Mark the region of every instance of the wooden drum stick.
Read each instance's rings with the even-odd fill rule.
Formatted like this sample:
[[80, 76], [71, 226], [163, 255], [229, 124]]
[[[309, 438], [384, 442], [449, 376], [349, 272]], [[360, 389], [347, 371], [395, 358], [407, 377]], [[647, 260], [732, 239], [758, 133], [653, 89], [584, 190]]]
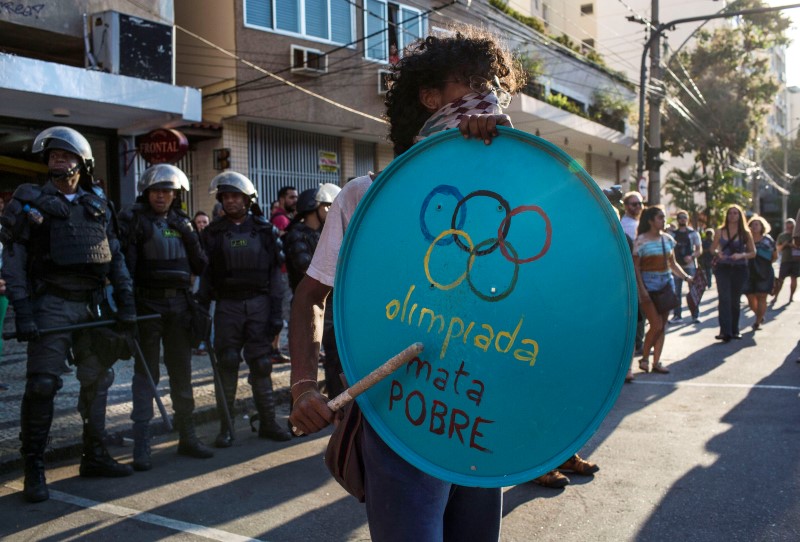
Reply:
[[407, 363], [423, 351], [424, 347], [422, 343], [418, 342], [411, 345], [393, 357], [364, 377], [327, 403], [327, 406], [333, 411], [337, 411], [349, 403], [356, 397], [392, 373], [401, 366]]

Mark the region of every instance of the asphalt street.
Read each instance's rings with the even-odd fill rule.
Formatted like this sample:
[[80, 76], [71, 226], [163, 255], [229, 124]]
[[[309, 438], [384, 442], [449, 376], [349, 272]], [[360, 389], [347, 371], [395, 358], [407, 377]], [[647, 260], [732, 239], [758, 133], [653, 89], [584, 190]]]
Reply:
[[[598, 463], [601, 470], [593, 477], [570, 476], [572, 483], [561, 491], [528, 483], [504, 489], [503, 541], [793, 541], [800, 540], [800, 367], [800, 301], [786, 305], [787, 291], [760, 331], [752, 332], [753, 313], [743, 312], [743, 340], [723, 344], [716, 342], [716, 293], [710, 290], [701, 306], [701, 324], [670, 325], [663, 361], [672, 372], [667, 375], [636, 373], [635, 382], [625, 385], [613, 409], [580, 454]], [[240, 422], [235, 445], [208, 460], [186, 459], [175, 454], [175, 434], [165, 433], [155, 439], [154, 470], [118, 480], [80, 479], [74, 452], [47, 464], [51, 500], [33, 505], [21, 501], [21, 471], [9, 461], [0, 479], [0, 540], [70, 540], [107, 541], [176, 540], [353, 541], [370, 539], [364, 507], [333, 482], [321, 462], [328, 433], [277, 443], [258, 439]], [[200, 426], [201, 437], [210, 442], [216, 433], [216, 422]], [[129, 462], [130, 445], [111, 447], [112, 453]], [[125, 409], [124, 389], [119, 387], [115, 408]], [[4, 442], [11, 437], [3, 433], [3, 447], [15, 448], [19, 444]], [[209, 378], [199, 369], [199, 381]], [[71, 423], [77, 435], [79, 424]]]

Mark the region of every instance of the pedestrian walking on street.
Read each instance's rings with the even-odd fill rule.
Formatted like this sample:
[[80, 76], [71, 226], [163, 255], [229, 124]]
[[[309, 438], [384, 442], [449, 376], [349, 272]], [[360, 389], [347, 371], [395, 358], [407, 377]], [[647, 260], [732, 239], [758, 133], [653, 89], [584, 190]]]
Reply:
[[[489, 34], [470, 27], [447, 35], [430, 36], [411, 45], [397, 64], [391, 67], [391, 82], [386, 101], [391, 140], [398, 155], [410, 149], [415, 142], [442, 130], [458, 128], [465, 137], [479, 138], [488, 144], [496, 134], [496, 125], [510, 126], [510, 120], [501, 110], [509, 104], [511, 95], [521, 87], [524, 77], [508, 50]], [[367, 516], [372, 540], [379, 542], [394, 540], [448, 540], [495, 541], [499, 538], [502, 508], [501, 489], [467, 487], [446, 482], [424, 473], [403, 459], [387, 445], [365, 419], [360, 445], [364, 461]], [[345, 230], [356, 208], [373, 181], [370, 175], [351, 180], [334, 201], [308, 272], [297, 289], [290, 323], [293, 413], [290, 418], [299, 431], [309, 434], [319, 431], [333, 421], [334, 415], [316, 384], [323, 309], [332, 290], [338, 257]]]
[[739, 324], [740, 316], [740, 300], [748, 275], [748, 260], [754, 258], [756, 254], [752, 236], [745, 220], [743, 211], [738, 205], [731, 205], [726, 209], [724, 225], [717, 229], [711, 251], [716, 255], [715, 273], [718, 293], [718, 313], [720, 332], [715, 338], [727, 343], [732, 339], [741, 339]]
[[796, 224], [795, 219], [788, 218], [785, 223], [784, 231], [779, 234], [776, 240], [776, 247], [780, 257], [779, 273], [777, 281], [775, 283], [771, 307], [774, 307], [776, 303], [784, 282], [786, 278], [790, 278], [790, 295], [788, 303], [793, 302], [793, 297], [797, 288], [797, 280], [800, 275], [800, 249], [793, 243], [793, 236]]
[[[161, 318], [139, 323], [141, 348], [150, 373], [156, 386], [160, 378], [160, 352], [163, 344], [163, 360], [169, 376], [170, 394], [175, 414], [175, 423], [179, 432], [178, 454], [198, 458], [212, 458], [214, 453], [197, 439], [193, 417], [194, 403], [191, 366], [192, 345], [196, 343], [191, 330], [192, 310], [192, 275], [201, 275], [207, 264], [207, 259], [189, 217], [180, 208], [180, 192], [189, 190], [189, 182], [182, 170], [170, 164], [157, 164], [145, 170], [138, 183], [139, 197], [137, 203], [119, 214], [120, 236], [127, 266], [134, 282], [138, 315], [160, 314]], [[150, 442], [150, 422], [154, 416], [153, 391], [144, 368], [137, 362], [132, 380], [133, 468], [139, 472], [152, 469]]]
[[237, 172], [227, 171], [216, 176], [211, 182], [211, 192], [223, 204], [224, 216], [210, 224], [202, 233], [202, 241], [210, 263], [201, 278], [198, 300], [207, 309], [212, 299], [216, 301], [214, 347], [219, 359], [219, 386], [214, 383], [222, 427], [213, 445], [219, 448], [231, 447], [235, 431], [223, 415], [226, 405], [232, 421], [240, 366], [243, 357], [250, 370], [248, 379], [259, 418], [258, 437], [281, 441], [291, 440], [291, 435], [275, 421], [275, 399], [271, 375], [272, 369], [273, 339], [282, 330], [281, 291], [274, 286], [279, 283], [283, 256], [277, 230], [264, 216], [258, 205], [255, 187], [248, 178]]
[[[699, 234], [688, 225], [689, 216], [687, 211], [679, 210], [677, 214], [678, 225], [673, 235], [676, 242], [675, 251], [675, 259], [687, 275], [694, 277], [697, 270], [697, 258], [702, 254], [702, 243]], [[679, 303], [673, 314], [673, 318], [670, 322], [677, 323], [682, 322], [682, 312], [683, 298], [682, 294], [683, 280], [678, 276], [674, 277], [675, 285], [675, 290]], [[699, 323], [697, 308], [695, 312], [691, 313], [692, 323]]]
[[[298, 195], [296, 187], [292, 186], [284, 186], [279, 189], [278, 196], [278, 207], [272, 206], [269, 220], [277, 229], [281, 238], [285, 235], [297, 209]], [[285, 265], [281, 268], [281, 274], [276, 277], [280, 282], [273, 281], [272, 288], [278, 293], [279, 289], [282, 299], [282, 307], [281, 314], [284, 321], [288, 323], [290, 316], [292, 294], [293, 290], [289, 286], [287, 271]], [[273, 339], [274, 362], [288, 362], [289, 358], [280, 351], [280, 333]]]
[[699, 262], [701, 269], [706, 275], [707, 289], [710, 289], [712, 284], [713, 270], [712, 262], [713, 262], [714, 255], [711, 251], [711, 247], [713, 243], [714, 232], [714, 228], [707, 228], [704, 232], [702, 240], [702, 252], [699, 259]]
[[118, 357], [99, 351], [99, 338], [109, 338], [102, 330], [87, 330], [76, 333], [62, 332], [40, 336], [39, 330], [81, 324], [106, 317], [105, 284], [110, 279], [118, 309], [116, 315], [124, 329], [133, 329], [137, 322], [131, 281], [113, 224], [112, 210], [103, 193], [95, 187], [92, 177], [94, 161], [89, 143], [81, 134], [70, 128], [58, 126], [46, 129], [35, 138], [32, 150], [43, 155], [48, 168], [48, 182], [43, 186], [24, 184], [17, 188], [3, 215], [3, 277], [7, 283], [7, 292], [15, 311], [17, 339], [28, 342], [25, 392], [22, 399], [20, 439], [25, 471], [23, 497], [32, 503], [49, 499], [44, 472], [44, 454], [54, 413], [54, 397], [63, 384], [60, 376], [70, 348], [74, 350], [77, 377], [81, 384], [78, 409], [83, 420], [83, 451], [79, 473], [86, 477], [118, 477], [132, 474], [131, 467], [117, 462], [109, 454], [102, 440], [105, 429], [107, 391], [115, 379], [111, 365]]
[[[632, 191], [625, 194], [622, 199], [624, 213], [620, 219], [623, 230], [631, 243], [636, 239], [639, 222], [643, 209], [643, 197], [638, 191]], [[639, 307], [634, 344], [634, 356], [642, 354], [643, 348], [645, 317]]]
[[644, 341], [643, 350], [644, 354], [639, 363], [640, 369], [645, 372], [650, 372], [649, 355], [652, 349], [653, 358], [652, 371], [658, 373], [670, 372], [660, 361], [665, 339], [665, 334], [669, 312], [674, 306], [663, 307], [656, 304], [657, 297], [669, 288], [674, 292], [673, 274], [690, 283], [694, 280], [676, 263], [674, 250], [675, 240], [664, 231], [665, 214], [661, 205], [647, 208], [643, 213], [639, 222], [638, 233], [634, 246], [634, 268], [636, 273], [639, 300], [640, 306], [646, 317], [649, 325]]
[[754, 331], [758, 331], [763, 323], [767, 308], [767, 296], [772, 290], [774, 286], [774, 273], [773, 264], [777, 257], [777, 252], [775, 242], [769, 234], [771, 227], [765, 219], [757, 215], [752, 217], [748, 223], [756, 251], [756, 257], [749, 260], [748, 279], [744, 288], [749, 307], [755, 316]]

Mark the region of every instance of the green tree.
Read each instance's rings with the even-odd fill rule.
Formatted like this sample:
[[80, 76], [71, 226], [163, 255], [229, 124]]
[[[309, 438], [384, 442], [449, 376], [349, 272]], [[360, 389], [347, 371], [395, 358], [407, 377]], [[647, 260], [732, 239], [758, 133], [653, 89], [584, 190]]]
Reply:
[[707, 185], [704, 192], [707, 194], [706, 205], [702, 210], [706, 218], [706, 224], [710, 227], [716, 227], [722, 224], [724, 217], [724, 213], [728, 206], [735, 204], [745, 209], [749, 207], [751, 200], [751, 192], [743, 187], [736, 186], [733, 181], [736, 174], [729, 170], [722, 172], [717, 172], [707, 180]]
[[[725, 211], [730, 204], [737, 204], [744, 208], [748, 207], [751, 199], [751, 192], [741, 187], [735, 186], [734, 181], [735, 174], [730, 170], [709, 176], [701, 171], [699, 165], [695, 164], [688, 170], [681, 170], [677, 168], [670, 171], [665, 181], [666, 192], [672, 197], [672, 202], [676, 207], [688, 211], [695, 229], [701, 226], [716, 227], [721, 223]], [[706, 204], [702, 206], [696, 203], [695, 193], [706, 193]]]
[[[693, 154], [703, 173], [711, 179], [722, 179], [748, 146], [757, 140], [767, 114], [779, 89], [778, 84], [770, 74], [769, 58], [765, 51], [770, 47], [787, 43], [784, 33], [790, 23], [789, 19], [777, 12], [737, 18], [735, 23], [712, 32], [702, 31], [698, 33], [696, 47], [691, 51], [682, 51], [673, 57], [669, 65], [676, 74], [686, 68], [698, 90], [689, 95], [685, 81], [680, 84], [671, 78], [666, 78], [668, 107], [664, 113], [662, 137], [664, 148], [673, 155]], [[727, 9], [733, 11], [763, 7], [764, 3], [759, 0], [739, 0], [731, 3]], [[713, 195], [706, 191], [707, 201]]]
[[698, 165], [693, 165], [691, 169], [687, 171], [676, 168], [671, 170], [665, 180], [665, 190], [671, 196], [673, 205], [679, 209], [685, 210], [689, 213], [692, 224], [697, 228], [700, 208], [695, 201], [695, 192], [698, 192], [707, 181], [707, 177], [700, 172]]

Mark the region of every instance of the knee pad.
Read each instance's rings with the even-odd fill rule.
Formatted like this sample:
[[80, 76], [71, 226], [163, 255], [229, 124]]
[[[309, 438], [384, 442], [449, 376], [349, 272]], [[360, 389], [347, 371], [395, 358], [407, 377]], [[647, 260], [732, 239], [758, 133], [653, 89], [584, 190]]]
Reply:
[[96, 356], [83, 357], [77, 365], [76, 372], [76, 377], [82, 386], [90, 386], [101, 379], [106, 370], [100, 363]]
[[113, 383], [115, 378], [115, 373], [113, 368], [109, 368], [102, 372], [96, 381], [97, 391], [104, 391], [109, 389]]
[[61, 378], [50, 374], [41, 374], [37, 373], [29, 377], [26, 383], [25, 394], [34, 399], [51, 399], [55, 396], [57, 391], [62, 388], [63, 382]]
[[232, 348], [225, 348], [220, 354], [219, 359], [220, 369], [223, 371], [233, 372], [238, 370], [241, 363], [241, 358], [238, 351]]
[[272, 370], [272, 364], [269, 358], [263, 357], [248, 362], [251, 374], [256, 377], [270, 377]]

